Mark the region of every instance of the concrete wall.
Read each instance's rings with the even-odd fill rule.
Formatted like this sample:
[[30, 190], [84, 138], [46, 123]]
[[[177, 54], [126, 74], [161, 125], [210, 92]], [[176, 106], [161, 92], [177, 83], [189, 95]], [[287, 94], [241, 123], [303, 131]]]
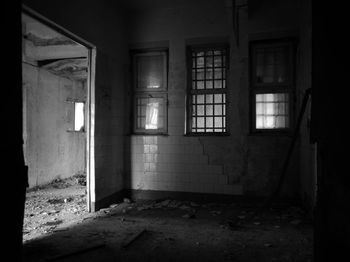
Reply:
[[95, 197], [92, 201], [92, 210], [95, 210], [113, 201], [113, 196], [123, 188], [123, 153], [125, 113], [124, 95], [125, 79], [125, 58], [127, 54], [126, 47], [124, 40], [124, 27], [121, 17], [122, 12], [115, 2], [107, 1], [85, 1], [81, 0], [69, 2], [36, 0], [26, 0], [22, 2], [37, 12], [73, 33], [96, 46], [96, 69], [95, 92], [96, 100], [95, 105], [95, 135], [94, 139], [95, 151]]
[[85, 172], [85, 164], [86, 132], [68, 132], [74, 129], [74, 103], [67, 102], [67, 99], [77, 99], [81, 101], [86, 101], [86, 84], [82, 82], [74, 81], [54, 75], [45, 70], [22, 62], [23, 76], [23, 100], [24, 138], [24, 149], [26, 164], [29, 168], [29, 187], [41, 185], [52, 181], [57, 178], [66, 178], [76, 174]]
[[[285, 135], [253, 135], [249, 133], [249, 109], [248, 44], [250, 40], [286, 37], [299, 37], [299, 8], [298, 1], [252, 1], [247, 8], [241, 8], [239, 12], [240, 22], [240, 45], [236, 46], [233, 34], [230, 1], [208, 1], [188, 1], [180, 6], [173, 6], [132, 9], [129, 15], [130, 30], [129, 39], [130, 47], [160, 47], [161, 43], [169, 47], [168, 124], [168, 136], [146, 136], [132, 135], [128, 149], [132, 159], [128, 163], [129, 173], [126, 183], [126, 188], [146, 190], [164, 190], [194, 192], [253, 195], [258, 196], [268, 195], [274, 187], [279, 175], [291, 138]], [[230, 45], [230, 65], [228, 79], [228, 124], [231, 136], [214, 136], [184, 137], [185, 121], [186, 71], [185, 47], [190, 43], [207, 43], [213, 41], [221, 41], [225, 38]], [[299, 153], [297, 149], [293, 155], [283, 192], [285, 196], [297, 197], [299, 182]], [[245, 0], [238, 3], [244, 4]]]

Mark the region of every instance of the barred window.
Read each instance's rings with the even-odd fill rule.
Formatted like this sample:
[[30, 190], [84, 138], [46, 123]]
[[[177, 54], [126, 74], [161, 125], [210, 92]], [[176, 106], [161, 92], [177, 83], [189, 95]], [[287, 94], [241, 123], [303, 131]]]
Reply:
[[226, 46], [221, 46], [219, 47], [190, 47], [188, 51], [189, 57], [189, 78], [187, 120], [187, 133], [205, 134], [216, 133], [227, 133], [226, 118], [226, 110], [227, 98], [226, 91], [227, 57], [228, 53]]
[[294, 82], [294, 53], [293, 42], [285, 40], [283, 41], [259, 41], [251, 43], [251, 95], [252, 121], [251, 131], [256, 132], [283, 131], [290, 130], [292, 123], [292, 101]]

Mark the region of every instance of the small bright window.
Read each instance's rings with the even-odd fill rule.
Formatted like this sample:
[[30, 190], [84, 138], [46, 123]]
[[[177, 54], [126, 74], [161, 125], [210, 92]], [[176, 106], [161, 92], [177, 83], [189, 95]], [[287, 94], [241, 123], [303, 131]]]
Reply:
[[165, 97], [160, 96], [151, 98], [143, 96], [136, 97], [136, 130], [141, 130], [145, 131], [150, 130], [156, 131], [159, 130], [163, 130], [165, 126]]
[[143, 134], [163, 134], [167, 132], [167, 51], [165, 50], [155, 51], [142, 50], [133, 52], [133, 76], [134, 108], [133, 107], [134, 115], [134, 133]]
[[252, 132], [286, 131], [290, 130], [292, 121], [292, 105], [294, 90], [294, 45], [292, 41], [286, 40], [280, 41], [260, 41], [252, 42], [250, 51], [251, 57], [251, 89], [252, 127]]
[[281, 93], [279, 94], [256, 94], [256, 129], [268, 129], [285, 128], [289, 128], [288, 98], [288, 94]]
[[84, 131], [85, 114], [84, 113], [84, 103], [82, 102], [74, 102], [74, 131]]

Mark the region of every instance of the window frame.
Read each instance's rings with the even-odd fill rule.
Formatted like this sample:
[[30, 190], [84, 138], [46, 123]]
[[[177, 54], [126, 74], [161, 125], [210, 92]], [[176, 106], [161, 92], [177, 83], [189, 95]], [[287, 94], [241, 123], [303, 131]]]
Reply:
[[[167, 135], [168, 129], [168, 85], [169, 53], [168, 48], [148, 48], [146, 49], [134, 49], [130, 51], [131, 60], [132, 62], [131, 66], [132, 100], [132, 108], [131, 112], [132, 124], [132, 133], [136, 135]], [[160, 53], [163, 57], [164, 66], [162, 72], [163, 72], [165, 80], [163, 84], [160, 88], [149, 89], [145, 88], [137, 88], [137, 65], [136, 61], [137, 57], [159, 55]], [[161, 129], [145, 129], [137, 128], [137, 98], [164, 98], [164, 107], [163, 111], [164, 117], [164, 127]]]
[[[229, 61], [230, 53], [229, 44], [225, 43], [213, 43], [209, 44], [204, 44], [188, 45], [186, 49], [187, 73], [186, 108], [186, 121], [185, 136], [226, 136], [230, 135], [228, 123], [228, 106], [229, 102], [228, 95], [228, 81], [229, 65]], [[192, 77], [193, 64], [192, 59], [192, 51], [197, 51], [195, 52], [202, 51], [214, 50], [217, 49], [225, 49], [225, 68], [224, 66], [225, 74], [225, 88], [215, 89], [214, 87], [211, 89], [196, 90], [192, 89], [193, 80]], [[225, 115], [221, 116], [225, 118], [225, 132], [192, 132], [192, 95], [195, 94], [205, 94], [225, 94]]]
[[[296, 44], [297, 42], [295, 38], [282, 38], [280, 39], [254, 40], [249, 42], [249, 78], [250, 86], [249, 91], [250, 125], [250, 134], [283, 134], [290, 135], [294, 127], [295, 95], [296, 73]], [[265, 47], [288, 47], [288, 61], [287, 65], [290, 69], [288, 73], [289, 80], [284, 83], [257, 83], [256, 78], [254, 73], [256, 68], [256, 48], [262, 48]], [[278, 94], [283, 93], [288, 94], [288, 113], [289, 118], [288, 127], [284, 128], [266, 128], [256, 129], [256, 94]]]

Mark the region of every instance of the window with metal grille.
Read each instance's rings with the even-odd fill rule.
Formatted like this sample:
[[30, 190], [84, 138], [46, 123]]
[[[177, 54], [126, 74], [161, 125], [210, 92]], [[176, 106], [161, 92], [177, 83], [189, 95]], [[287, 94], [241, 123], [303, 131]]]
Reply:
[[285, 131], [291, 130], [292, 122], [292, 100], [294, 89], [294, 43], [290, 40], [281, 40], [279, 41], [262, 41], [252, 42], [250, 46], [251, 62], [251, 66], [250, 70], [251, 76], [251, 99], [252, 119], [251, 131], [256, 132]]
[[133, 52], [133, 74], [134, 108], [134, 133], [147, 134], [159, 134], [167, 132], [167, 50], [161, 50], [159, 51], [139, 51]]
[[188, 47], [188, 73], [189, 75], [187, 109], [187, 134], [204, 134], [227, 133], [226, 116], [226, 107], [227, 103], [226, 86], [227, 62], [228, 50], [227, 46], [219, 46], [215, 47]]

